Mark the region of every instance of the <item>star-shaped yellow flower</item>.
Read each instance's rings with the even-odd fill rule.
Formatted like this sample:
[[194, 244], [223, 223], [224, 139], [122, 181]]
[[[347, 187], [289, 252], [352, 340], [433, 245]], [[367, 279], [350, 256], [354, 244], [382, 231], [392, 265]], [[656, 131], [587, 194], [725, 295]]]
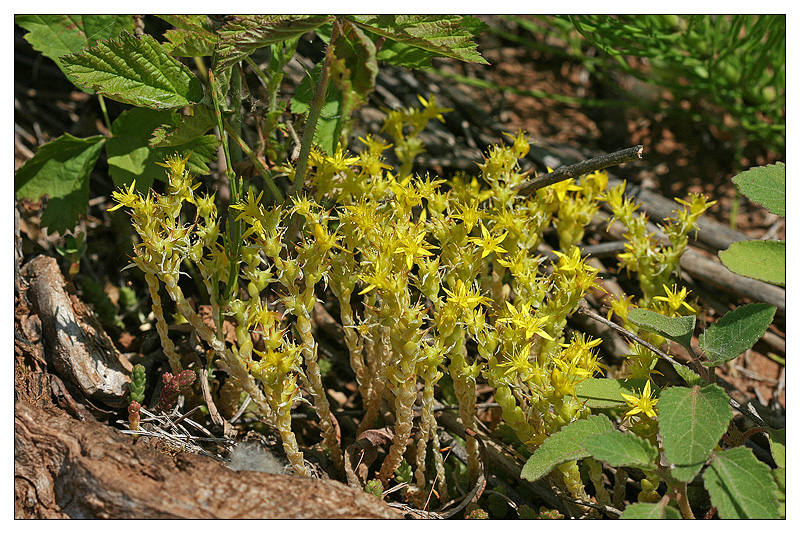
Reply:
[[648, 417], [653, 418], [657, 416], [655, 409], [658, 399], [653, 397], [655, 392], [651, 390], [649, 379], [638, 397], [621, 393], [622, 398], [623, 397], [630, 408], [626, 413], [626, 417], [630, 417], [637, 414], [643, 414]]

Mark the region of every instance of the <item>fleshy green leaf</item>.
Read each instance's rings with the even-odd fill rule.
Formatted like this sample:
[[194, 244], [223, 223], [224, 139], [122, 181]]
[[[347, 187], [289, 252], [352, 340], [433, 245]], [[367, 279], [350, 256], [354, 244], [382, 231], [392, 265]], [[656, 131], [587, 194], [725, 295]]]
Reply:
[[760, 204], [774, 214], [785, 217], [786, 213], [786, 178], [785, 163], [777, 162], [776, 164], [752, 168], [742, 172], [734, 177], [733, 181], [738, 187], [740, 192], [756, 203]]
[[672, 474], [678, 481], [689, 482], [695, 477], [726, 430], [732, 415], [728, 397], [721, 388], [715, 385], [708, 385], [703, 387], [695, 386], [691, 388], [673, 387], [662, 391], [658, 405], [658, 415], [659, 429], [666, 458], [673, 465]]
[[671, 318], [650, 310], [638, 308], [635, 308], [629, 311], [628, 318], [630, 322], [644, 329], [658, 334], [661, 336], [676, 342], [685, 347], [690, 348], [696, 320], [695, 316], [684, 316]]
[[55, 62], [58, 66], [69, 78], [73, 80], [62, 63], [60, 58], [65, 55], [79, 52], [84, 48], [94, 46], [98, 41], [118, 37], [124, 30], [133, 31], [134, 27], [133, 17], [129, 15], [16, 15], [14, 21], [29, 32], [24, 37], [36, 50]]
[[255, 50], [301, 36], [323, 24], [332, 20], [333, 16], [294, 15], [258, 15], [254, 16], [232, 16], [225, 25], [219, 29], [220, 40], [217, 49], [219, 60], [218, 68], [224, 69], [252, 54]]
[[463, 17], [456, 15], [353, 15], [346, 17], [371, 32], [399, 42], [426, 50], [439, 56], [453, 58], [468, 62], [489, 64], [477, 50], [477, 45], [472, 38], [483, 24], [472, 17]]
[[634, 503], [626, 507], [620, 518], [623, 519], [681, 519], [681, 515], [679, 511], [669, 506], [665, 498], [660, 501], [652, 504], [648, 503]]
[[642, 469], [655, 469], [658, 461], [658, 449], [647, 441], [634, 434], [619, 432], [610, 432], [605, 434], [589, 436], [583, 443], [584, 448], [592, 457], [616, 467], [630, 467]]
[[42, 218], [42, 226], [47, 227], [49, 231], [63, 233], [74, 228], [80, 216], [86, 213], [89, 197], [89, 178], [106, 139], [103, 135], [82, 139], [65, 134], [40, 147], [35, 156], [18, 169], [15, 175], [15, 191], [18, 197], [37, 200], [44, 195], [48, 195], [49, 199]]
[[716, 366], [731, 360], [750, 348], [762, 337], [773, 320], [776, 309], [773, 305], [762, 303], [749, 303], [727, 313], [703, 333], [699, 339], [701, 349], [707, 354], [710, 362], [703, 362], [707, 367]]
[[754, 279], [785, 287], [786, 276], [785, 272], [786, 256], [786, 241], [766, 240], [751, 240], [731, 243], [728, 249], [719, 252], [718, 254], [723, 264], [734, 273]]
[[631, 395], [635, 395], [635, 390], [641, 390], [648, 381], [643, 379], [621, 379], [587, 378], [575, 387], [576, 394], [579, 400], [586, 403], [586, 406], [592, 409], [604, 409], [621, 407], [626, 405], [624, 398], [620, 395], [623, 393]]
[[78, 83], [112, 99], [137, 106], [158, 109], [181, 107], [199, 102], [203, 95], [202, 85], [189, 69], [167, 53], [162, 45], [147, 34], [139, 38], [125, 32], [118, 39], [99, 42], [96, 47], [86, 49], [79, 53], [62, 57], [65, 66]]
[[591, 415], [585, 419], [576, 420], [546, 439], [527, 461], [522, 470], [521, 477], [527, 480], [534, 481], [539, 479], [551, 472], [553, 468], [565, 462], [584, 458], [590, 456], [582, 443], [590, 436], [611, 432], [615, 430], [612, 422], [606, 417], [602, 415]]
[[154, 179], [166, 180], [165, 168], [155, 164], [163, 161], [169, 155], [176, 153], [183, 155], [191, 153], [187, 166], [191, 172], [197, 176], [210, 173], [205, 163], [214, 159], [219, 140], [213, 135], [204, 135], [188, 143], [167, 147], [152, 147], [149, 141], [154, 131], [165, 124], [174, 127], [180, 122], [180, 115], [174, 111], [158, 111], [141, 108], [134, 108], [120, 115], [112, 125], [112, 138], [108, 140], [107, 146], [108, 162], [111, 175], [116, 185], [130, 184], [135, 178], [138, 191], [145, 191], [151, 187]]
[[715, 452], [713, 460], [702, 476], [713, 505], [717, 507], [719, 515], [722, 519], [779, 519], [778, 488], [768, 466], [757, 460], [752, 451], [744, 447], [738, 447], [724, 451]]

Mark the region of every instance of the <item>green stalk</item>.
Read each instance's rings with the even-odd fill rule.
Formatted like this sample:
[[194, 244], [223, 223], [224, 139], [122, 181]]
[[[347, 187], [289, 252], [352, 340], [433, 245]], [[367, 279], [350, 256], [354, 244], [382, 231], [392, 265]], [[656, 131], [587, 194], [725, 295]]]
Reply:
[[329, 83], [329, 71], [333, 53], [332, 43], [338, 38], [340, 31], [339, 26], [334, 22], [331, 37], [326, 52], [325, 59], [318, 84], [314, 96], [310, 105], [306, 124], [301, 142], [301, 146], [296, 169], [294, 182], [292, 186], [292, 195], [301, 189], [305, 181], [305, 177], [307, 169], [307, 163], [312, 145], [317, 122], [320, 116], [325, 100]]
[[270, 171], [266, 168], [264, 166], [258, 158], [240, 137], [234, 132], [232, 127], [226, 124], [225, 126], [226, 132], [235, 142], [242, 151], [250, 160], [263, 178], [273, 196], [278, 203], [282, 203], [284, 199], [283, 195], [272, 178]]
[[[232, 161], [229, 146], [227, 140], [225, 124], [220, 109], [219, 96], [217, 90], [216, 78], [212, 70], [208, 70], [209, 81], [218, 129], [226, 161], [227, 168], [225, 173], [230, 185], [232, 203], [239, 203], [241, 194], [239, 185], [232, 167]], [[238, 276], [238, 268], [233, 267], [238, 264], [240, 257], [241, 235], [241, 222], [228, 213], [229, 220], [226, 228], [228, 257], [231, 264], [229, 278], [227, 282], [225, 300], [230, 300], [236, 288], [236, 280]]]
[[104, 99], [102, 95], [98, 94], [98, 100], [104, 119], [106, 126], [109, 131], [111, 130], [111, 123], [105, 103]]

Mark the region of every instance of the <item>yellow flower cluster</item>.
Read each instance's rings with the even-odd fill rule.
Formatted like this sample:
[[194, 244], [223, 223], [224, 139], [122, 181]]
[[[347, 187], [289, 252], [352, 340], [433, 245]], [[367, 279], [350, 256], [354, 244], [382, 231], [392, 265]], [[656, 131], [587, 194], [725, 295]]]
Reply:
[[[490, 147], [477, 177], [456, 176], [449, 181], [410, 174], [413, 157], [423, 148], [418, 136], [429, 120], [440, 119], [445, 110], [421, 98], [424, 109], [392, 111], [384, 127], [393, 144], [366, 136], [360, 154], [311, 152], [309, 163], [310, 196], [296, 196], [280, 206], [264, 206], [261, 193], [250, 189], [230, 207], [243, 229], [238, 247], [230, 247], [221, 234], [213, 198], [196, 192], [198, 185], [185, 168], [187, 159], [171, 158], [167, 161], [169, 183], [165, 195], [136, 193], [133, 185], [113, 195], [119, 206], [128, 208], [141, 240], [134, 261], [147, 275], [162, 343], [175, 373], [181, 369], [181, 358], [169, 338], [158, 295], [160, 283], [217, 359], [233, 385], [249, 394], [264, 417], [280, 430], [288, 456], [297, 474], [309, 474], [291, 428], [291, 410], [304, 386], [312, 395], [326, 446], [336, 467], [342, 467], [342, 453], [321, 375], [313, 323], [318, 290], [326, 285], [337, 298], [347, 348], [365, 412], [359, 431], [371, 428], [388, 403], [395, 419], [394, 440], [377, 476], [386, 484], [400, 466], [419, 410], [413, 493], [420, 494], [437, 479], [440, 494], [446, 494], [444, 471], [433, 412], [435, 387], [446, 373], [452, 380], [463, 425], [476, 430], [476, 384], [482, 378], [493, 388], [505, 423], [532, 449], [563, 426], [590, 413], [577, 398], [575, 386], [602, 370], [595, 351], [601, 340], [567, 332], [567, 318], [597, 283], [597, 270], [586, 263], [578, 245], [602, 198], [629, 227], [631, 242], [624, 266], [661, 283], [671, 274], [671, 261], [706, 205], [695, 197], [668, 232], [675, 244], [661, 255], [667, 269], [638, 259], [652, 256], [654, 244], [620, 190], [607, 191], [607, 174], [599, 172], [521, 197], [514, 188], [526, 179], [517, 162], [529, 152], [529, 141], [522, 132], [510, 137], [511, 144]], [[204, 325], [181, 292], [179, 282], [184, 261], [199, 272], [212, 305], [217, 331]], [[644, 292], [673, 312], [686, 308], [685, 291], [665, 288], [666, 293]], [[544, 260], [538, 250], [548, 227], [555, 227], [561, 246], [555, 261]], [[473, 437], [466, 438], [471, 476], [478, 475], [478, 445]], [[562, 470], [578, 496], [583, 490], [575, 465]], [[235, 323], [235, 342], [224, 341], [221, 322], [227, 316]], [[385, 152], [393, 148], [402, 165], [396, 175], [385, 161]], [[623, 298], [611, 307], [621, 316], [631, 302]], [[434, 473], [428, 473], [427, 452], [432, 453]], [[226, 398], [236, 388], [226, 382]], [[468, 343], [477, 347], [477, 354], [467, 351]], [[652, 408], [636, 405], [648, 416]]]

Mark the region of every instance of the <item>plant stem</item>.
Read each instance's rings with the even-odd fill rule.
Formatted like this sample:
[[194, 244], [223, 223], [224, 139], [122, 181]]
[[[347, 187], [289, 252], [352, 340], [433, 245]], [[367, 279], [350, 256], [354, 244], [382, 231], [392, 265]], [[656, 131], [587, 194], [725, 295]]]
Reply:
[[305, 181], [308, 157], [312, 146], [316, 127], [325, 99], [329, 82], [329, 73], [333, 49], [332, 43], [338, 38], [340, 31], [338, 24], [334, 23], [331, 37], [327, 49], [318, 84], [314, 96], [310, 105], [307, 119], [302, 138], [301, 147], [296, 168], [294, 181], [291, 193], [295, 194], [301, 189]]
[[270, 172], [246, 144], [233, 130], [230, 126], [226, 124], [225, 127], [227, 133], [241, 149], [244, 154], [250, 159], [256, 169], [258, 169], [259, 173], [264, 179], [273, 196], [278, 203], [282, 203], [284, 199], [283, 195], [272, 178]]
[[105, 101], [102, 95], [98, 94], [98, 102], [100, 106], [104, 119], [105, 124], [109, 131], [111, 130], [111, 123], [105, 103]]
[[[650, 343], [646, 341], [629, 331], [613, 322], [608, 320], [592, 311], [584, 305], [578, 307], [577, 312], [583, 315], [585, 315], [603, 324], [612, 328], [626, 337], [642, 345], [670, 363], [674, 365], [683, 365]], [[699, 369], [702, 375], [704, 374], [702, 370]]]

